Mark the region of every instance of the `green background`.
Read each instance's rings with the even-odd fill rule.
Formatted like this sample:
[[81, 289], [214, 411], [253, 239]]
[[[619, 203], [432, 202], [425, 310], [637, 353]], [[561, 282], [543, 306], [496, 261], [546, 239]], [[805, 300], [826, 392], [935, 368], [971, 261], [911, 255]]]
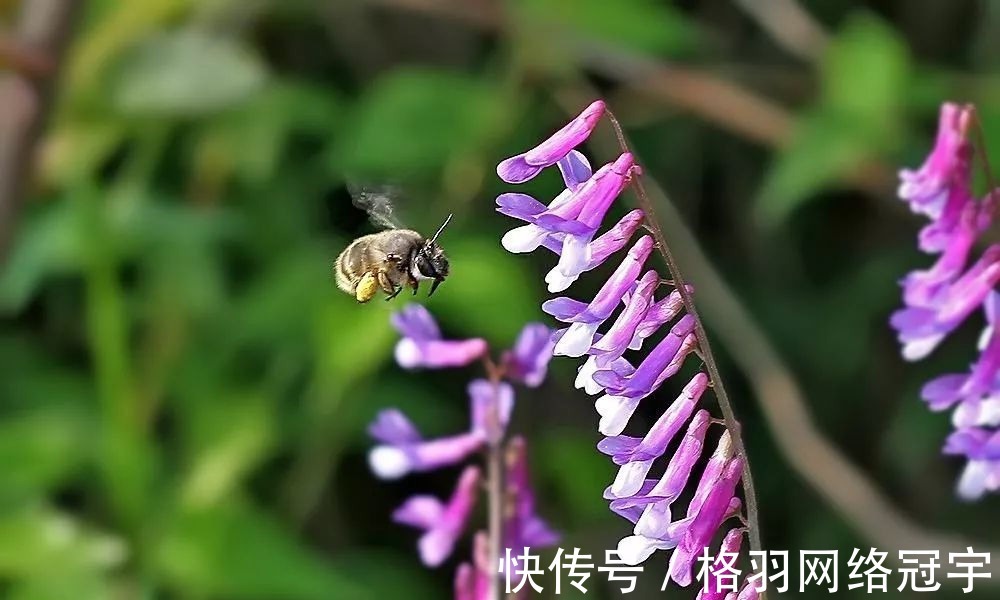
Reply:
[[[449, 211], [456, 215], [443, 239], [454, 273], [432, 299], [420, 298], [452, 337], [485, 336], [497, 355], [539, 311], [552, 255], [510, 256], [498, 240], [514, 223], [494, 212], [496, 162], [535, 143], [596, 95], [607, 99], [631, 135], [647, 176], [662, 185], [707, 254], [799, 380], [819, 428], [908, 517], [925, 526], [996, 544], [1000, 538], [997, 497], [966, 505], [952, 494], [960, 461], [939, 455], [950, 417], [929, 412], [917, 396], [923, 381], [972, 362], [979, 315], [923, 364], [904, 364], [886, 318], [899, 303], [898, 279], [932, 260], [915, 250], [919, 219], [893, 196], [897, 165], [918, 166], [931, 146], [939, 103], [947, 98], [977, 102], [987, 140], [1000, 149], [1000, 2], [801, 1], [829, 39], [798, 55], [764, 30], [745, 8], [763, 1], [527, 0], [500, 2], [241, 0], [88, 1], [68, 53], [11, 248], [0, 271], [0, 594], [21, 600], [149, 598], [318, 599], [449, 598], [455, 560], [433, 572], [418, 565], [414, 531], [390, 523], [389, 513], [410, 493], [450, 494], [456, 470], [382, 483], [367, 471], [365, 426], [381, 407], [400, 406], [429, 436], [455, 432], [467, 424], [465, 385], [478, 369], [408, 374], [393, 364], [389, 315], [411, 298], [360, 306], [333, 286], [331, 262], [352, 237], [373, 230], [345, 193], [345, 177], [398, 182], [410, 190], [399, 211], [412, 227], [430, 233]], [[513, 430], [527, 435], [541, 513], [565, 535], [563, 544], [600, 555], [629, 530], [600, 500], [613, 468], [595, 449], [597, 419], [589, 398], [571, 387], [574, 362], [557, 358], [543, 387], [519, 393]], [[872, 544], [797, 474], [782, 455], [735, 355], [744, 350], [713, 338], [748, 443], [757, 485], [765, 546], [772, 549], [841, 549], [841, 588], [850, 549]], [[690, 591], [659, 592], [666, 554], [650, 559], [634, 597], [693, 597]], [[542, 199], [558, 191], [559, 178], [549, 172], [527, 187]], [[997, 590], [981, 584], [974, 595], [951, 589], [934, 597], [994, 598]], [[639, 416], [652, 419], [676, 390], [669, 385]], [[585, 299], [601, 278], [586, 275], [569, 293]], [[595, 163], [613, 158], [614, 149], [596, 141], [587, 151]], [[595, 572], [590, 598], [617, 597]], [[0, 1], [0, 20], [13, 19], [18, 2]], [[635, 206], [626, 194], [614, 215]], [[779, 11], [779, 31], [795, 29]], [[726, 323], [709, 317], [710, 335]], [[830, 597], [817, 590], [788, 597]]]

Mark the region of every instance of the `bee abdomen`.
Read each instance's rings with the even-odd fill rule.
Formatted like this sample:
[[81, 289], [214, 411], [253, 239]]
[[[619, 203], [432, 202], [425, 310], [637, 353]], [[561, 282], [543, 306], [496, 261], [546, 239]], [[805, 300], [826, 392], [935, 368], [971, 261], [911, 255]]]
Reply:
[[334, 267], [336, 282], [338, 288], [348, 293], [353, 294], [359, 279], [360, 274], [351, 269], [351, 255], [353, 250], [360, 240], [354, 240], [338, 257]]

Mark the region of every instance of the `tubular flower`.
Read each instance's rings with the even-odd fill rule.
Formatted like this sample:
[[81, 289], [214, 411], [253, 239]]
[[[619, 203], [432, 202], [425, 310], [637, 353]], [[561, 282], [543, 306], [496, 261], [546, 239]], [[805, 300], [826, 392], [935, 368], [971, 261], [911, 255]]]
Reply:
[[399, 523], [409, 525], [425, 531], [418, 544], [421, 560], [428, 566], [436, 567], [444, 562], [451, 553], [457, 540], [461, 535], [467, 520], [475, 504], [480, 476], [479, 468], [469, 466], [463, 471], [455, 491], [447, 504], [441, 503], [437, 498], [422, 495], [412, 497], [393, 513], [393, 520]]
[[[512, 348], [503, 352], [497, 364], [486, 358], [490, 379], [473, 379], [467, 387], [470, 404], [470, 423], [467, 431], [430, 440], [424, 439], [408, 418], [399, 410], [392, 408], [380, 411], [369, 427], [369, 434], [379, 443], [369, 453], [369, 464], [376, 476], [383, 479], [398, 479], [410, 473], [427, 471], [464, 463], [480, 451], [507, 452], [507, 489], [502, 498], [490, 499], [505, 504], [503, 530], [497, 534], [508, 547], [540, 547], [554, 543], [557, 534], [536, 514], [534, 495], [530, 486], [524, 440], [517, 437], [506, 441], [506, 431], [514, 405], [514, 382], [534, 388], [543, 382], [554, 345], [551, 329], [537, 322], [524, 326]], [[419, 556], [425, 565], [437, 568], [449, 558], [472, 512], [481, 486], [481, 473], [479, 467], [466, 465], [450, 498], [445, 502], [428, 495], [415, 495], [406, 500], [393, 514], [394, 521], [423, 531], [418, 543]], [[393, 316], [393, 323], [403, 336], [400, 344], [409, 346], [396, 353], [400, 366], [459, 366], [487, 355], [485, 340], [444, 341], [431, 315], [420, 306], [409, 306]], [[485, 538], [478, 534], [475, 540], [476, 554], [473, 564], [460, 564], [455, 579], [455, 596], [461, 600], [486, 600], [495, 571], [488, 564]]]
[[945, 443], [944, 454], [964, 456], [968, 461], [958, 484], [958, 495], [966, 499], [977, 499], [986, 493], [1000, 491], [1000, 464], [997, 439], [1000, 422], [1000, 338], [994, 326], [1000, 307], [1000, 296], [994, 290], [1000, 279], [1000, 245], [991, 245], [974, 261], [971, 256], [975, 245], [992, 222], [1000, 190], [991, 190], [982, 201], [973, 197], [971, 161], [974, 149], [967, 136], [975, 118], [973, 106], [950, 104], [942, 105], [936, 144], [920, 169], [900, 171], [899, 195], [914, 211], [928, 216], [931, 222], [920, 231], [918, 245], [921, 250], [941, 254], [931, 269], [914, 271], [902, 280], [904, 307], [891, 315], [890, 323], [897, 333], [905, 360], [918, 360], [927, 356], [981, 306], [987, 320], [980, 344], [980, 355], [967, 374], [949, 374], [933, 379], [924, 386], [921, 395], [931, 409], [937, 411], [953, 409], [953, 422], [956, 430]]
[[396, 344], [395, 355], [398, 364], [406, 369], [457, 367], [468, 365], [482, 357], [487, 349], [486, 341], [480, 338], [475, 338], [464, 340], [444, 340], [437, 324], [428, 311], [420, 305], [411, 304], [392, 316], [392, 324], [404, 337]]
[[[695, 474], [711, 427], [716, 422], [707, 411], [697, 409], [702, 395], [712, 384], [706, 372], [695, 372], [677, 398], [667, 405], [651, 428], [637, 435], [625, 434], [640, 403], [653, 396], [668, 380], [680, 372], [688, 356], [699, 349], [695, 315], [684, 314], [684, 297], [679, 288], [657, 295], [667, 280], [646, 264], [654, 248], [653, 238], [644, 234], [630, 248], [590, 301], [562, 296], [543, 302], [541, 310], [568, 326], [554, 333], [554, 354], [583, 359], [574, 385], [597, 398], [594, 405], [600, 417], [599, 432], [606, 436], [597, 447], [618, 466], [618, 473], [604, 493], [612, 511], [634, 523], [634, 529], [618, 546], [619, 556], [629, 564], [641, 564], [657, 550], [673, 550], [669, 576], [682, 587], [691, 584], [691, 564], [728, 518], [741, 514], [742, 506], [737, 492], [745, 460], [735, 449], [728, 430], [719, 437], [716, 450], [702, 469], [691, 501], [677, 507]], [[577, 278], [625, 248], [647, 216], [640, 210], [631, 211], [602, 235], [600, 229], [615, 200], [641, 173], [633, 155], [626, 150], [613, 162], [595, 169], [583, 184], [566, 179], [566, 189], [548, 204], [511, 192], [497, 198], [498, 212], [529, 223], [503, 237], [502, 245], [512, 252], [526, 252], [542, 247], [558, 256], [558, 262], [545, 278], [551, 292], [567, 290]], [[655, 345], [644, 357], [628, 356], [652, 337], [658, 338]], [[507, 160], [497, 168], [503, 180], [518, 184], [522, 179], [507, 176], [511, 168]], [[666, 469], [659, 478], [648, 478], [656, 460], [667, 460]], [[737, 545], [742, 529], [726, 537], [730, 546]], [[586, 137], [573, 137], [574, 148]], [[574, 161], [583, 164], [574, 149]]]
[[522, 183], [533, 178], [544, 168], [555, 164], [572, 150], [587, 139], [606, 110], [605, 103], [599, 100], [592, 103], [573, 120], [535, 147], [523, 153], [502, 161], [497, 168], [497, 173], [500, 178], [508, 183]]

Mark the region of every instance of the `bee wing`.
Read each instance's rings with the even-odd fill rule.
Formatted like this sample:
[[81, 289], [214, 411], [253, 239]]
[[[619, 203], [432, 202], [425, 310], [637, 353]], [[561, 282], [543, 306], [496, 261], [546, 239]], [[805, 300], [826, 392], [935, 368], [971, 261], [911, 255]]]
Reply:
[[403, 228], [396, 214], [395, 208], [397, 199], [402, 195], [398, 189], [390, 185], [373, 186], [350, 183], [348, 189], [351, 195], [353, 204], [367, 213], [374, 224], [384, 229], [398, 229]]

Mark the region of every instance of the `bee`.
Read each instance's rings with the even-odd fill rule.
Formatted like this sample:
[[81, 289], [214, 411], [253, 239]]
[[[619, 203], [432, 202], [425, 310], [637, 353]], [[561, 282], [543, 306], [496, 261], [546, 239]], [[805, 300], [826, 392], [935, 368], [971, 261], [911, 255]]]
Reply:
[[356, 238], [338, 256], [334, 268], [337, 286], [345, 292], [354, 295], [359, 304], [371, 301], [379, 288], [386, 294], [386, 302], [398, 296], [405, 285], [411, 287], [415, 296], [421, 281], [432, 280], [428, 296], [432, 295], [440, 284], [449, 275], [450, 266], [444, 250], [437, 244], [437, 240], [453, 216], [448, 216], [431, 239], [426, 239], [421, 233], [401, 227], [395, 218], [393, 204], [394, 192], [390, 189], [352, 189], [352, 202], [367, 212], [370, 218], [382, 231]]

